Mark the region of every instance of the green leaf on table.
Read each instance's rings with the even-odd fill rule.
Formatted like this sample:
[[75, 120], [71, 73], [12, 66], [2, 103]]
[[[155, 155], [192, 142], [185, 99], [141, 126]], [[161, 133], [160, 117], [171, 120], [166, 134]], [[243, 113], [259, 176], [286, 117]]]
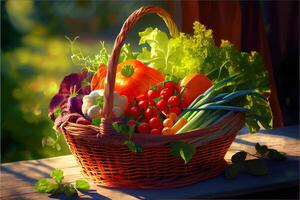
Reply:
[[71, 184], [65, 184], [63, 188], [64, 194], [69, 197], [75, 196], [73, 195], [77, 193], [77, 192], [73, 185]]
[[250, 160], [244, 161], [244, 170], [249, 173], [253, 175], [257, 175], [261, 176], [262, 175], [266, 175], [268, 172], [268, 168], [264, 162], [263, 160], [259, 159], [252, 159], [254, 160]]
[[234, 179], [238, 175], [240, 168], [239, 164], [232, 163], [234, 164], [228, 165], [225, 169], [225, 174], [226, 178], [230, 179]]
[[86, 180], [80, 179], [78, 180], [76, 180], [75, 184], [75, 188], [79, 190], [85, 191], [89, 190], [90, 186], [88, 182]]
[[58, 184], [50, 182], [49, 180], [42, 178], [44, 179], [41, 179], [35, 183], [35, 188], [37, 192], [44, 193], [50, 193], [54, 191], [59, 187]]
[[92, 125], [99, 126], [101, 123], [101, 119], [99, 118], [95, 118], [93, 119], [92, 120]]
[[62, 170], [58, 169], [54, 170], [50, 175], [57, 183], [61, 183], [63, 178], [64, 178], [64, 174]]
[[257, 152], [258, 153], [262, 156], [265, 156], [268, 151], [268, 147], [265, 145], [261, 145], [258, 143], [256, 143], [255, 148]]
[[126, 146], [127, 144], [127, 146], [131, 152], [138, 153], [143, 152], [143, 150], [142, 146], [139, 145], [134, 143], [134, 142], [130, 140], [126, 140], [124, 143]]
[[196, 152], [196, 149], [192, 144], [186, 143], [182, 141], [172, 141], [174, 142], [170, 142], [171, 152], [172, 155], [180, 157], [184, 160], [185, 164], [186, 164], [191, 160], [193, 156]]
[[274, 149], [269, 149], [268, 152], [267, 156], [269, 156], [267, 157], [273, 160], [282, 160], [286, 159], [286, 156], [282, 153], [281, 153]]
[[247, 155], [248, 154], [244, 151], [240, 151], [242, 152], [238, 152], [232, 156], [231, 161], [234, 163], [238, 163], [242, 162], [246, 159]]

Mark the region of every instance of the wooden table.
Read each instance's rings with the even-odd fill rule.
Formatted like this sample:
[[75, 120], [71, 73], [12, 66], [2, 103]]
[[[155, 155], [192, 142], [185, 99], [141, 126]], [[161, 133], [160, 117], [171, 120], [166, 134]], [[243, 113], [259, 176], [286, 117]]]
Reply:
[[[181, 188], [157, 190], [125, 189], [113, 189], [102, 187], [97, 187], [91, 183], [91, 190], [85, 194], [81, 194], [79, 198], [86, 199], [160, 199], [214, 198], [218, 197], [225, 198], [234, 195], [244, 195], [250, 193], [272, 190], [289, 186], [297, 186], [299, 183], [299, 165], [300, 151], [299, 126], [293, 126], [277, 129], [260, 131], [260, 134], [249, 135], [241, 133], [235, 140], [225, 158], [230, 161], [231, 155], [238, 151], [243, 150], [250, 152], [254, 152], [254, 145], [257, 142], [287, 153], [288, 159], [284, 161], [273, 161], [267, 162], [270, 171], [268, 175], [264, 176], [253, 176], [243, 173], [233, 180], [228, 180], [222, 175], [209, 180]], [[80, 170], [72, 155], [57, 157], [38, 160], [24, 161], [2, 164], [1, 171], [0, 199], [47, 199], [51, 198], [58, 199], [66, 199], [62, 194], [54, 197], [44, 194], [36, 193], [33, 186], [36, 181], [41, 178], [49, 178], [49, 172], [57, 168], [63, 169], [65, 176], [65, 181], [72, 182], [81, 177]]]

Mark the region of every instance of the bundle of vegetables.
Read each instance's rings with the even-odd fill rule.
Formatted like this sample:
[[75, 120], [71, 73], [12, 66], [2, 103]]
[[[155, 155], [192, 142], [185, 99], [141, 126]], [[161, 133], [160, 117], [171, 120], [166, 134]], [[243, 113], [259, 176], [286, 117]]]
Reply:
[[[204, 93], [196, 98], [189, 106], [178, 118], [178, 126], [182, 125], [177, 132], [177, 134], [186, 132], [191, 130], [200, 128], [204, 128], [215, 123], [220, 120], [225, 116], [234, 112], [245, 112], [247, 120], [259, 120], [263, 126], [268, 128], [271, 125], [268, 123], [264, 124], [265, 121], [269, 122], [273, 119], [270, 118], [266, 119], [260, 119], [261, 114], [259, 113], [263, 110], [257, 110], [255, 107], [253, 102], [260, 105], [264, 108], [268, 108], [268, 102], [267, 104], [266, 98], [256, 91], [254, 90], [239, 90], [229, 93], [220, 93], [224, 87], [228, 87], [232, 84], [234, 84], [235, 80], [239, 76], [234, 76], [223, 80], [219, 82], [213, 86]], [[270, 112], [268, 109], [264, 112]], [[183, 120], [187, 123], [182, 123]], [[176, 126], [177, 124], [173, 125]]]
[[[205, 26], [195, 21], [194, 26], [194, 34], [190, 35], [182, 33], [176, 38], [168, 38], [167, 34], [155, 28], [147, 28], [144, 32], [140, 32], [140, 45], [149, 45], [142, 48], [142, 52], [133, 52], [129, 44], [125, 44], [121, 50], [117, 70], [115, 88], [113, 117], [126, 119], [127, 124], [135, 127], [136, 132], [158, 134], [177, 134], [186, 132], [194, 129], [206, 127], [215, 123], [231, 112], [246, 112], [246, 123], [251, 133], [258, 131], [261, 125], [269, 129], [272, 125], [272, 115], [268, 101], [265, 97], [270, 93], [267, 75], [260, 56], [256, 52], [246, 53], [237, 51], [228, 41], [222, 41], [220, 47], [215, 46], [211, 30], [206, 30]], [[51, 117], [54, 121], [58, 117], [62, 117], [68, 113], [77, 113], [79, 117], [74, 122], [78, 123], [99, 125], [103, 103], [103, 92], [107, 70], [108, 54], [103, 42], [100, 43], [100, 52], [93, 58], [84, 56], [80, 49], [76, 49], [72, 40], [72, 59], [75, 63], [85, 66], [85, 72], [80, 73], [80, 78], [76, 77], [73, 82], [67, 79], [63, 81], [60, 91], [52, 100], [49, 111]], [[70, 75], [74, 77], [79, 75]]]

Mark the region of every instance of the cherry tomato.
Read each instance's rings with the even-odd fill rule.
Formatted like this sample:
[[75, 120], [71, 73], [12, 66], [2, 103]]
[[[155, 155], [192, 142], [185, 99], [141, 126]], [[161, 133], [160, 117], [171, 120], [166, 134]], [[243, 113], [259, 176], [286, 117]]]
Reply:
[[174, 122], [175, 122], [177, 118], [177, 114], [173, 112], [171, 112], [168, 114], [168, 118], [169, 118]]
[[150, 119], [149, 122], [150, 127], [154, 129], [159, 129], [160, 131], [163, 127], [163, 126], [162, 122], [161, 122], [159, 117], [154, 117]]
[[130, 108], [129, 113], [129, 114], [134, 117], [138, 117], [142, 114], [141, 113], [138, 107], [134, 106]]
[[136, 125], [136, 121], [134, 120], [129, 120], [127, 123], [127, 125], [132, 126]]
[[176, 106], [177, 107], [172, 107], [170, 110], [170, 112], [172, 112], [176, 114], [177, 116], [180, 115], [181, 111], [181, 109], [180, 108]]
[[163, 99], [159, 100], [157, 103], [156, 101], [156, 106], [159, 110], [163, 110], [167, 109], [167, 104], [165, 100]]
[[170, 88], [174, 90], [176, 87], [177, 89], [177, 84], [171, 81], [165, 83], [165, 88]]
[[168, 104], [172, 106], [179, 106], [180, 104], [180, 98], [177, 96], [171, 96], [168, 100]]
[[148, 120], [149, 119], [153, 117], [156, 117], [158, 115], [158, 111], [156, 109], [152, 108], [147, 108], [145, 112], [145, 116]]
[[154, 99], [158, 97], [159, 96], [159, 92], [155, 90], [151, 89], [149, 91], [148, 89], [147, 95], [149, 99]]
[[160, 95], [163, 99], [168, 100], [170, 96], [171, 98], [172, 94], [173, 96], [174, 90], [170, 88], [167, 88], [163, 89], [160, 93]]
[[139, 121], [148, 123], [149, 121], [149, 119], [145, 117], [144, 117]]
[[149, 105], [149, 101], [147, 100], [143, 100], [139, 102], [138, 105], [142, 110], [146, 110], [147, 109]]
[[157, 89], [159, 93], [160, 93], [163, 88], [163, 86], [164, 85], [161, 84], [157, 85]]
[[149, 106], [153, 107], [155, 104], [156, 103], [152, 100], [149, 100]]
[[169, 111], [167, 107], [166, 109], [162, 110], [164, 118], [165, 117], [169, 114], [170, 111]]
[[165, 119], [163, 122], [163, 126], [166, 127], [171, 128], [174, 124], [173, 120], [169, 118]]
[[139, 101], [147, 100], [147, 96], [143, 94], [139, 95], [136, 97], [136, 99], [139, 103]]
[[150, 131], [150, 127], [148, 123], [143, 122], [143, 123], [140, 124], [137, 128], [138, 132], [141, 133], [149, 133]]
[[151, 132], [149, 133], [154, 134], [158, 134], [156, 135], [161, 134], [161, 130], [157, 129], [151, 129]]

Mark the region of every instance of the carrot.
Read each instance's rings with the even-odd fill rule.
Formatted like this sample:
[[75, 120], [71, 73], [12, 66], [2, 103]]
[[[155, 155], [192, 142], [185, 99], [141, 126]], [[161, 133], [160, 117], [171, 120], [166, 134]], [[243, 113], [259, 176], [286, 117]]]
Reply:
[[168, 118], [166, 118], [163, 122], [164, 127], [172, 128], [170, 127], [172, 127], [174, 123], [172, 119]]
[[182, 117], [182, 118], [179, 119], [170, 129], [171, 134], [175, 134], [188, 122], [187, 119], [186, 119]]

